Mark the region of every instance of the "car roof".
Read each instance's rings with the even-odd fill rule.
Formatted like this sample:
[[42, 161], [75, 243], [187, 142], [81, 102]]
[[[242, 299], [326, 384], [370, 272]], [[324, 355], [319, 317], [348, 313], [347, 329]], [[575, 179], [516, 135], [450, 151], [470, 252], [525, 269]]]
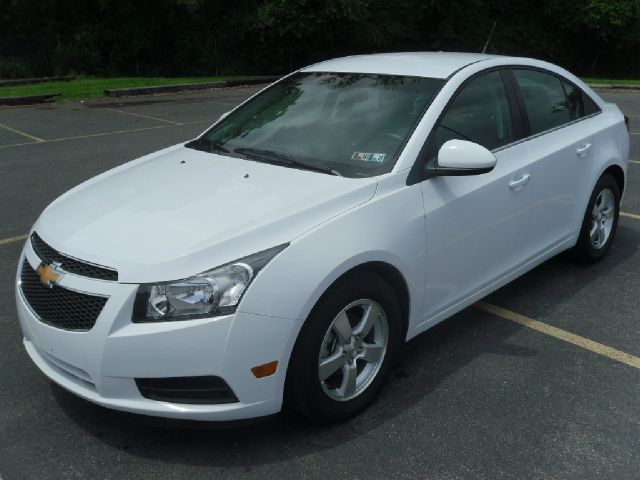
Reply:
[[478, 53], [438, 52], [408, 52], [406, 53], [387, 53], [351, 56], [333, 59], [315, 64], [301, 70], [308, 72], [335, 72], [403, 75], [437, 78], [445, 79], [457, 71], [466, 66], [477, 62], [494, 58], [509, 58], [500, 56]]

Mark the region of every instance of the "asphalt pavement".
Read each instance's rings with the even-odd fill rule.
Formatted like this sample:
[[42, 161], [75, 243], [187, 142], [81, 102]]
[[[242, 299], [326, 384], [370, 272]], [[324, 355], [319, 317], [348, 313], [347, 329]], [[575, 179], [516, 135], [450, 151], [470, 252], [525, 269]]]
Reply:
[[[489, 304], [502, 309], [496, 314], [472, 306], [410, 342], [385, 391], [370, 409], [352, 421], [326, 428], [289, 413], [252, 426], [233, 429], [187, 429], [101, 408], [78, 398], [45, 379], [24, 352], [13, 298], [15, 273], [23, 237], [44, 207], [64, 191], [95, 175], [137, 157], [196, 136], [223, 113], [257, 90], [253, 87], [92, 103], [59, 103], [36, 106], [0, 108], [0, 420], [0, 480], [89, 479], [333, 478], [511, 479], [634, 479], [640, 476], [640, 363], [640, 309], [640, 94], [622, 92], [603, 94], [606, 100], [616, 102], [631, 119], [632, 143], [629, 183], [623, 205], [617, 237], [608, 257], [598, 265], [582, 266], [563, 255], [549, 261], [485, 299]], [[626, 363], [615, 356], [626, 353], [631, 360]]]

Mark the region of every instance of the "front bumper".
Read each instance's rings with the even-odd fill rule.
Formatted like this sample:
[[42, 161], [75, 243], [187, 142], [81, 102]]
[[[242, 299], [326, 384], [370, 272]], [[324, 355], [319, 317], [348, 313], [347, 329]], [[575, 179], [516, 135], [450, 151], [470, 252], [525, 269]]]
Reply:
[[[41, 322], [25, 300], [20, 288], [19, 273], [16, 288], [16, 302], [26, 350], [36, 365], [52, 380], [64, 388], [92, 402], [110, 408], [135, 413], [181, 419], [212, 421], [230, 421], [269, 415], [280, 411], [287, 363], [295, 336], [295, 321], [239, 312], [235, 314], [215, 318], [159, 323], [132, 323], [130, 318], [138, 285], [109, 282], [65, 274], [59, 286], [109, 297], [93, 328], [85, 332], [63, 330]], [[222, 377], [237, 396], [239, 402], [222, 404], [182, 404], [146, 399], [140, 393], [133, 379], [200, 376]], [[278, 360], [278, 368], [274, 375], [258, 379], [251, 374], [251, 367]], [[40, 261], [27, 241], [20, 263], [25, 259], [35, 269]]]

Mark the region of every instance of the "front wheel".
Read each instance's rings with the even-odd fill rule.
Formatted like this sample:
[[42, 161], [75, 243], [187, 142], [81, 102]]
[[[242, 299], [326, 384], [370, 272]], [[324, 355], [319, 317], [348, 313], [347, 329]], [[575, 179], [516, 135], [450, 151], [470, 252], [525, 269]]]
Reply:
[[574, 250], [579, 259], [589, 263], [597, 262], [605, 256], [613, 241], [618, 223], [620, 203], [620, 189], [616, 180], [610, 174], [605, 174], [598, 180], [590, 198], [583, 220], [581, 232]]
[[394, 290], [378, 275], [366, 272], [342, 280], [331, 288], [318, 303], [303, 327], [294, 348], [287, 378], [287, 396], [291, 406], [313, 420], [321, 422], [332, 422], [344, 420], [357, 414], [373, 400], [382, 387], [389, 374], [401, 340], [401, 311]]

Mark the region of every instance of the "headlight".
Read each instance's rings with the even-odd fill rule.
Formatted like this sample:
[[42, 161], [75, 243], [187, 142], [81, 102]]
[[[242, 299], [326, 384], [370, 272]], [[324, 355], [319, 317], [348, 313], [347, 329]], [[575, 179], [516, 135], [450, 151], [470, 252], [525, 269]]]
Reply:
[[170, 282], [140, 285], [134, 305], [133, 322], [148, 322], [182, 320], [230, 314], [234, 312], [244, 292], [258, 272], [274, 257], [289, 244], [284, 244], [238, 260], [187, 279]]

